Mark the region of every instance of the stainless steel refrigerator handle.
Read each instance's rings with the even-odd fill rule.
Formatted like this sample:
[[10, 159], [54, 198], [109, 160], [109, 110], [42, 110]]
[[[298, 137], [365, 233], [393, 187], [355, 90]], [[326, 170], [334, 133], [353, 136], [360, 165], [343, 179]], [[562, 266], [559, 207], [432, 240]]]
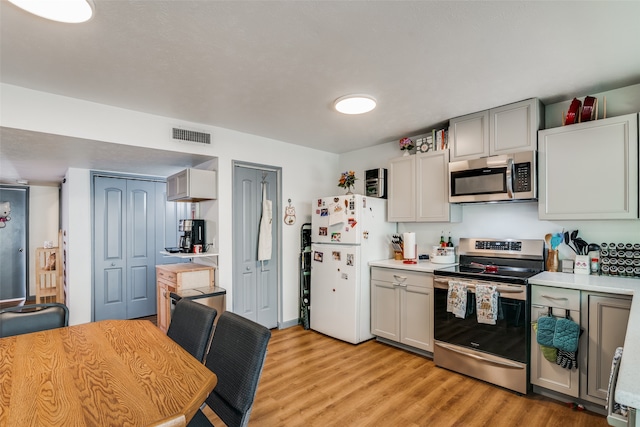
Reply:
[[515, 363], [504, 361], [498, 361], [491, 359], [468, 353], [460, 350], [452, 346], [442, 343], [438, 342], [434, 345], [442, 347], [446, 349], [462, 355], [468, 357], [487, 362], [497, 365], [500, 365], [515, 368], [523, 369], [523, 365]]

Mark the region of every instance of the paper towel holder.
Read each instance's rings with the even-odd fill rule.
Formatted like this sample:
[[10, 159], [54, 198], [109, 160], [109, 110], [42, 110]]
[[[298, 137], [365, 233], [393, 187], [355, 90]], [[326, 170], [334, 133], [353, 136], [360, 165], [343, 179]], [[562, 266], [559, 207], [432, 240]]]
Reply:
[[[417, 245], [415, 239], [415, 233], [403, 233], [403, 240], [404, 244], [403, 249], [403, 264], [417, 264], [418, 255], [417, 254]], [[413, 255], [412, 257], [406, 254]]]

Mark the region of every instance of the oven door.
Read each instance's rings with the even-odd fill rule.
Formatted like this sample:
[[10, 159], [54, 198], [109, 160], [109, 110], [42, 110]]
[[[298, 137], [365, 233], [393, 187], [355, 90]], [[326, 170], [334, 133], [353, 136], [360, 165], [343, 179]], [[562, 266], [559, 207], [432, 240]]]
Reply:
[[[492, 282], [474, 281], [449, 277], [436, 277], [434, 284], [435, 303], [434, 308], [434, 340], [473, 350], [482, 353], [486, 353], [510, 360], [528, 364], [530, 311], [528, 303], [528, 287], [524, 285], [516, 285]], [[474, 288], [474, 283], [482, 283], [496, 285], [499, 293], [498, 304], [498, 317], [495, 325], [478, 323], [476, 315], [476, 302]], [[453, 313], [447, 311], [448, 285], [449, 280], [467, 283], [467, 307], [465, 319], [455, 317]]]

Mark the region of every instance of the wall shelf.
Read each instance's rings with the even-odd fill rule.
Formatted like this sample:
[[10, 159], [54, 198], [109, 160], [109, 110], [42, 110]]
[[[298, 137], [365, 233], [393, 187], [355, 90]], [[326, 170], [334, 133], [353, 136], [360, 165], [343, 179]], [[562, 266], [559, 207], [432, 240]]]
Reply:
[[219, 253], [213, 253], [209, 252], [203, 253], [172, 253], [165, 251], [160, 251], [160, 254], [171, 257], [181, 258], [183, 259], [196, 258], [217, 257]]

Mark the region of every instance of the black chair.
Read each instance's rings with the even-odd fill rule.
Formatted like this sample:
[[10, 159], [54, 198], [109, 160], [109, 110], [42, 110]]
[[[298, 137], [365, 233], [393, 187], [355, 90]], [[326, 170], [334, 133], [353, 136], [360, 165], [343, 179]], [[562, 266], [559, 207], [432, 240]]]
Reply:
[[[215, 388], [207, 398], [205, 402], [228, 427], [238, 427], [247, 425], [251, 412], [267, 351], [267, 346], [272, 333], [265, 327], [232, 312], [224, 312], [219, 318], [212, 341], [210, 350], [206, 360], [206, 366], [216, 374], [218, 382]], [[212, 425], [200, 409], [187, 426], [208, 426]]]
[[0, 338], [63, 327], [68, 326], [69, 311], [66, 305], [59, 303], [43, 303], [11, 307], [0, 310]]
[[211, 340], [214, 321], [217, 315], [216, 309], [185, 298], [181, 298], [177, 302], [167, 331], [167, 335], [198, 360], [202, 362]]

